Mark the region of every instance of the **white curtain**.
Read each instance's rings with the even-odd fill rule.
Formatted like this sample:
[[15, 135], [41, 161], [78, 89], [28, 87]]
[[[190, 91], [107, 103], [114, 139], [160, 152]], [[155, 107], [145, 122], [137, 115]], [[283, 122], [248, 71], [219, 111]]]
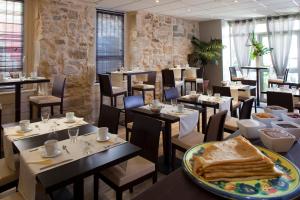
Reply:
[[293, 25], [296, 17], [290, 16], [287, 17], [268, 18], [267, 21], [267, 25], [268, 39], [270, 48], [274, 48], [273, 49], [271, 53], [272, 63], [275, 70], [277, 76], [280, 77], [284, 75], [284, 71], [287, 67], [289, 54], [291, 45]]
[[233, 22], [231, 25], [231, 29], [233, 38], [233, 42], [235, 50], [235, 53], [239, 67], [248, 66], [249, 66], [251, 62], [250, 55], [250, 48], [248, 43], [249, 41], [249, 36], [254, 30], [255, 24], [254, 20], [250, 21], [245, 21]]

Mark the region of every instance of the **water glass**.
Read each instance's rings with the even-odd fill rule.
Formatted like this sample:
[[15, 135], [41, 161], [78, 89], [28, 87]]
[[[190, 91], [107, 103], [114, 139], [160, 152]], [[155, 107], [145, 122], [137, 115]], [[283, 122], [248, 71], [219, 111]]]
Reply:
[[42, 112], [41, 117], [43, 123], [47, 123], [49, 119], [49, 112]]
[[177, 106], [177, 99], [171, 99], [171, 104], [173, 107]]
[[208, 96], [212, 96], [212, 91], [211, 90], [207, 90], [207, 94]]
[[77, 142], [77, 138], [79, 133], [79, 129], [77, 128], [70, 128], [72, 129], [68, 129], [68, 132], [69, 138], [71, 142], [72, 143], [76, 143]]
[[296, 86], [292, 86], [291, 89], [292, 89], [292, 93], [295, 93], [297, 91], [297, 87]]

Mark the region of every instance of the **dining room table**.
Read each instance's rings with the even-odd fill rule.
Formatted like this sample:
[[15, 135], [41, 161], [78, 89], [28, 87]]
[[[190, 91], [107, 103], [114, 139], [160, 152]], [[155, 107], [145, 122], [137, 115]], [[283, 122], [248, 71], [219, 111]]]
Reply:
[[109, 72], [109, 74], [122, 74], [122, 75], [127, 77], [127, 86], [128, 96], [132, 96], [132, 76], [137, 75], [144, 75], [142, 74], [146, 75], [151, 73], [155, 71], [151, 70], [144, 70], [138, 69], [135, 69], [131, 70], [124, 70]]
[[179, 122], [180, 126], [179, 134], [186, 134], [192, 131], [196, 127], [198, 122], [199, 112], [197, 109], [188, 108], [184, 108], [182, 113], [177, 113], [175, 106], [170, 105], [166, 104], [161, 104], [165, 107], [158, 113], [155, 113], [150, 110], [149, 105], [144, 106], [130, 110], [135, 113], [147, 116], [164, 122], [163, 132], [163, 157], [160, 157], [159, 162], [159, 170], [164, 174], [169, 174], [172, 170], [171, 157], [172, 159], [172, 146], [171, 142], [172, 132], [172, 124]]
[[22, 85], [28, 84], [41, 83], [45, 83], [50, 82], [50, 80], [44, 77], [39, 77], [33, 78], [30, 77], [26, 78], [5, 78], [1, 80], [0, 81], [0, 87], [3, 86], [14, 86], [15, 90], [15, 122], [16, 122], [20, 121], [21, 117], [21, 89]]
[[269, 70], [269, 68], [267, 67], [257, 67], [247, 66], [243, 66], [245, 67], [241, 67], [241, 69], [254, 70], [256, 73], [256, 92], [257, 106], [260, 106], [260, 94], [262, 86], [261, 83], [261, 72], [264, 71]]
[[[31, 127], [38, 129], [27, 134], [21, 136], [13, 134], [13, 130], [18, 130], [18, 127], [10, 127], [9, 130], [5, 130], [7, 134], [4, 136], [11, 138], [12, 147], [15, 153], [19, 155], [19, 164], [20, 168], [19, 183], [18, 189], [20, 193], [28, 199], [42, 199], [47, 195], [51, 196], [54, 192], [71, 184], [73, 184], [74, 199], [83, 199], [84, 191], [84, 178], [91, 176], [103, 169], [120, 163], [139, 154], [141, 149], [120, 138], [116, 135], [111, 134], [109, 141], [97, 142], [97, 134], [98, 128], [90, 124], [86, 123], [80, 119], [80, 123], [73, 124], [65, 123], [64, 118], [59, 119], [50, 119], [53, 121], [48, 123], [56, 124], [56, 127], [65, 126], [67, 127], [54, 130], [52, 128], [45, 130], [46, 128], [42, 126], [44, 122], [31, 123]], [[45, 148], [44, 144], [46, 140], [58, 140], [57, 145], [60, 150], [60, 154], [56, 157], [51, 158], [44, 157]], [[78, 141], [74, 144], [69, 138], [68, 129], [74, 129], [78, 128]]]
[[[136, 200], [150, 200], [154, 199], [158, 200], [173, 199], [181, 199], [196, 200], [200, 199], [211, 200], [217, 200], [226, 199], [211, 192], [201, 187], [195, 183], [193, 181], [185, 172], [183, 168], [179, 168], [171, 173], [160, 181], [155, 184], [150, 188], [145, 191], [133, 199]], [[300, 141], [297, 141], [289, 151], [285, 153], [281, 153], [281, 155], [288, 159], [296, 166], [300, 169], [300, 159], [299, 155], [300, 149]], [[253, 139], [249, 141], [255, 145], [264, 147], [263, 143], [258, 139]], [[240, 135], [239, 131], [234, 132], [228, 139]], [[300, 199], [299, 197], [295, 199]]]

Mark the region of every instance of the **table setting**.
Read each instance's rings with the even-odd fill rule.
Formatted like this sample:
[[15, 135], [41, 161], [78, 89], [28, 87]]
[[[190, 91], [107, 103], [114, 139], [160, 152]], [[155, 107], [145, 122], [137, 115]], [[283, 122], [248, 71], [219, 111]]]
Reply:
[[[35, 199], [37, 183], [36, 181], [36, 177], [38, 174], [69, 163], [94, 154], [108, 150], [119, 145], [123, 144], [127, 142], [116, 135], [110, 134], [107, 127], [100, 127], [97, 131], [78, 136], [79, 129], [76, 127], [68, 129], [69, 139], [64, 140], [60, 141], [50, 138], [46, 141], [45, 141], [44, 145], [23, 151], [20, 154], [20, 167], [19, 190], [23, 197], [27, 199]], [[122, 166], [126, 168], [126, 163]]]

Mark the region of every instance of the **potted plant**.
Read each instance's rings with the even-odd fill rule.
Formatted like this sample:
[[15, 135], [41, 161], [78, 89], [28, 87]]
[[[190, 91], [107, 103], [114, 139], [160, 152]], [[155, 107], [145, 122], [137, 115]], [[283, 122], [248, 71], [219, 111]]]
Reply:
[[253, 31], [249, 36], [250, 38], [250, 45], [247, 45], [251, 47], [250, 56], [250, 57], [253, 61], [255, 58], [256, 62], [256, 67], [259, 67], [260, 65], [260, 57], [264, 55], [269, 54], [272, 50], [274, 48], [268, 48], [264, 46], [261, 42], [257, 41], [257, 40], [254, 33]]

